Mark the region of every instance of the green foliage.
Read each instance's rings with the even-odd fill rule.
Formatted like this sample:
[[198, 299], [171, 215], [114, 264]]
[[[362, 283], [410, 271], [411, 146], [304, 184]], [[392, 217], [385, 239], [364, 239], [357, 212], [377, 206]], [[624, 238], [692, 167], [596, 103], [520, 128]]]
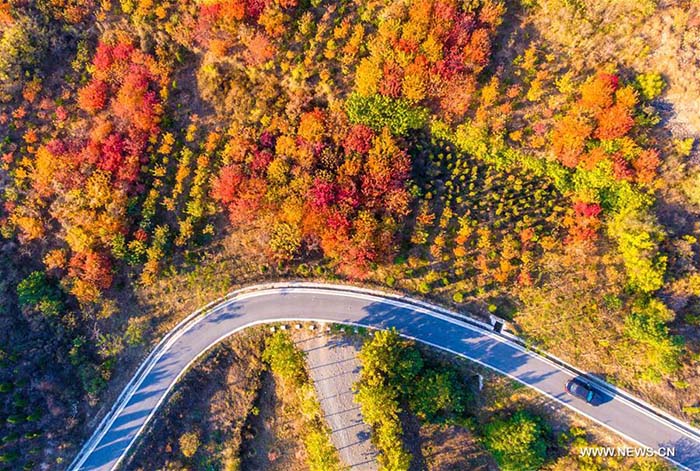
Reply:
[[402, 430], [400, 422], [396, 421], [387, 421], [383, 422], [377, 426], [375, 439], [378, 447], [382, 452], [378, 460], [382, 470], [391, 471], [405, 471], [409, 470], [412, 457], [408, 451], [402, 445]]
[[100, 335], [97, 340], [97, 346], [99, 354], [102, 358], [111, 358], [115, 357], [122, 351], [123, 347], [123, 339], [119, 336], [110, 333], [106, 333]]
[[660, 254], [659, 244], [665, 236], [663, 230], [654, 217], [645, 207], [631, 202], [613, 215], [608, 224], [608, 234], [617, 241], [620, 254], [623, 260], [631, 287], [645, 293], [651, 293], [662, 287], [665, 272], [667, 257]]
[[263, 360], [268, 364], [273, 372], [288, 381], [293, 385], [300, 386], [307, 380], [307, 374], [305, 368], [305, 358], [304, 354], [301, 350], [297, 349], [290, 337], [282, 331], [279, 331], [266, 340], [266, 346], [262, 356]]
[[457, 422], [466, 411], [466, 396], [455, 372], [447, 368], [424, 369], [424, 360], [419, 350], [400, 338], [395, 329], [385, 331], [377, 331], [365, 342], [359, 355], [362, 366], [362, 374], [357, 389], [356, 400], [360, 406], [364, 421], [372, 427], [374, 441], [381, 453], [379, 461], [383, 469], [392, 470], [408, 470], [412, 458], [403, 446], [401, 424], [399, 417], [401, 410], [400, 403], [408, 403], [415, 414], [423, 420], [434, 422]]
[[382, 384], [373, 384], [362, 381], [357, 388], [356, 400], [360, 405], [364, 421], [371, 426], [374, 427], [384, 422], [394, 421], [398, 421], [398, 414], [401, 410], [399, 406], [398, 392], [395, 390]]
[[363, 381], [372, 384], [379, 384], [386, 383], [401, 391], [409, 391], [417, 374], [423, 367], [423, 359], [418, 351], [400, 338], [398, 332], [394, 329], [375, 332], [370, 341], [364, 345], [359, 355], [360, 360], [363, 365]]
[[465, 398], [462, 387], [453, 371], [438, 371], [430, 370], [422, 373], [421, 377], [412, 389], [410, 402], [411, 408], [420, 418], [431, 422], [439, 418], [442, 422], [456, 416], [460, 416], [465, 410]]
[[387, 331], [377, 331], [363, 346], [359, 356], [362, 366], [362, 375], [357, 388], [356, 401], [360, 406], [364, 421], [373, 428], [373, 440], [380, 453], [379, 462], [382, 469], [396, 471], [409, 470], [411, 457], [403, 446], [401, 424], [399, 418], [400, 409], [399, 402], [401, 391], [408, 391], [413, 380], [422, 368], [423, 362], [419, 352], [400, 339], [395, 329]]
[[330, 440], [330, 433], [323, 419], [323, 415], [316, 395], [315, 388], [307, 373], [304, 352], [297, 348], [288, 334], [281, 330], [266, 339], [266, 346], [262, 356], [263, 360], [268, 364], [275, 375], [280, 377], [286, 384], [285, 388], [291, 387], [298, 401], [298, 407], [304, 419], [304, 446], [307, 453], [307, 465], [311, 471], [331, 471], [340, 469], [340, 464], [337, 452]]
[[546, 446], [545, 435], [546, 431], [541, 421], [526, 411], [518, 411], [508, 418], [504, 419], [497, 419], [486, 425], [484, 429], [484, 443], [496, 460], [500, 468], [504, 471], [526, 471], [539, 469], [544, 463], [546, 459]]
[[305, 434], [304, 440], [304, 444], [307, 454], [307, 461], [310, 471], [328, 471], [333, 469], [337, 469], [339, 464], [337, 452], [329, 440], [329, 435], [327, 431], [312, 430]]
[[364, 96], [357, 94], [351, 94], [346, 101], [346, 110], [351, 123], [362, 123], [378, 131], [387, 126], [394, 135], [406, 135], [409, 130], [420, 129], [427, 124], [428, 113], [426, 109], [414, 106], [408, 101], [404, 99], [394, 99], [381, 95]]
[[647, 381], [659, 381], [662, 377], [673, 373], [679, 370], [681, 365], [680, 358], [684, 350], [682, 337], [670, 335], [669, 330], [665, 323], [673, 319], [673, 313], [657, 299], [651, 299], [642, 305], [635, 308], [625, 321], [625, 333], [630, 339], [642, 343], [646, 348], [644, 361], [639, 363], [645, 367], [641, 376]]
[[71, 364], [77, 367], [80, 380], [84, 391], [89, 395], [95, 396], [106, 387], [106, 381], [101, 375], [99, 369], [92, 363], [88, 357], [86, 349], [87, 339], [81, 336], [74, 339], [73, 344], [68, 354]]
[[25, 307], [34, 308], [46, 316], [55, 316], [61, 313], [63, 309], [63, 304], [60, 290], [55, 286], [51, 282], [42, 271], [35, 271], [20, 282], [17, 287], [18, 300], [21, 306]]
[[640, 74], [636, 77], [635, 85], [643, 98], [648, 101], [655, 99], [661, 94], [666, 85], [666, 84], [661, 75], [655, 72]]
[[124, 339], [125, 343], [129, 346], [136, 346], [142, 344], [144, 339], [145, 324], [144, 319], [140, 318], [129, 318], [127, 328], [124, 334]]
[[111, 252], [114, 257], [121, 260], [127, 258], [127, 250], [126, 239], [124, 235], [119, 233], [112, 238], [111, 245]]

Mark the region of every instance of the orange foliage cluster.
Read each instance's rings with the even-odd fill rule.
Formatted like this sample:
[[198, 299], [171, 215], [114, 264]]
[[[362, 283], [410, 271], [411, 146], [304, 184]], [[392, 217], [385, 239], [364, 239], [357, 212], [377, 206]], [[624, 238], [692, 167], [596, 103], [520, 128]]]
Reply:
[[[276, 22], [282, 11], [295, 8], [298, 0], [206, 0], [199, 3], [196, 22], [195, 35], [197, 42], [207, 46], [219, 56], [224, 55], [227, 48], [235, 44], [239, 36], [238, 27], [243, 21], [256, 25], [263, 25]], [[247, 60], [254, 64], [258, 64], [267, 60], [274, 51], [270, 43], [268, 34], [262, 28], [244, 42], [250, 51]]]
[[465, 11], [461, 3], [453, 0], [414, 0], [399, 8], [392, 9], [387, 19], [380, 26], [376, 40], [371, 47], [371, 56], [360, 63], [357, 72], [356, 89], [362, 96], [377, 93], [394, 98], [404, 98], [416, 104], [428, 105], [444, 119], [458, 119], [464, 115], [472, 102], [472, 97], [477, 87], [477, 76], [488, 63], [492, 38], [504, 12], [503, 4], [494, 1], [486, 0], [476, 9]]
[[48, 4], [54, 17], [60, 19], [69, 23], [76, 24], [81, 22], [94, 12], [96, 4], [95, 0], [49, 0]]
[[660, 162], [658, 152], [652, 149], [643, 149], [636, 145], [630, 136], [635, 124], [634, 114], [637, 103], [637, 94], [633, 87], [620, 85], [618, 76], [611, 74], [599, 73], [589, 78], [581, 87], [579, 99], [565, 115], [556, 123], [551, 136], [551, 150], [556, 157], [565, 167], [592, 170], [602, 162], [610, 162], [614, 176], [618, 179], [632, 181], [643, 184], [650, 184], [653, 180]]

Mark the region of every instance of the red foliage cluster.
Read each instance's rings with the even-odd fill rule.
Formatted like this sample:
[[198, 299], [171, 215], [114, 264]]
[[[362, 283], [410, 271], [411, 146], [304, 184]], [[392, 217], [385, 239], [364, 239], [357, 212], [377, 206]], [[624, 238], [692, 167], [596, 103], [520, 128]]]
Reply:
[[91, 81], [79, 91], [78, 102], [81, 108], [93, 114], [104, 112], [105, 117], [95, 120], [91, 137], [86, 144], [82, 153], [84, 160], [112, 174], [117, 182], [133, 185], [138, 177], [141, 164], [147, 161], [144, 152], [149, 138], [158, 133], [158, 124], [162, 110], [157, 92], [161, 79], [162, 73], [151, 57], [136, 49], [130, 42], [122, 41], [112, 44], [103, 42], [99, 43], [93, 60], [94, 74]]
[[94, 251], [74, 253], [70, 261], [69, 274], [73, 277], [87, 283], [100, 289], [106, 289], [110, 287], [113, 279], [111, 262], [107, 256]]
[[[410, 158], [396, 143], [388, 130], [378, 135], [367, 126], [347, 124], [347, 118], [341, 114], [333, 115], [319, 108], [303, 114], [296, 129], [276, 136], [269, 130], [262, 133], [259, 139], [240, 138], [235, 142], [246, 149], [234, 162], [221, 168], [212, 183], [211, 196], [226, 206], [232, 223], [237, 224], [270, 215], [276, 220], [294, 224], [308, 244], [318, 244], [326, 256], [337, 260], [341, 269], [350, 276], [361, 277], [365, 275], [370, 264], [390, 254], [394, 247], [394, 235], [403, 217], [407, 214], [410, 197], [405, 185], [410, 171]], [[276, 142], [274, 155], [268, 147], [272, 142]]]
[[68, 276], [73, 279], [73, 292], [82, 300], [90, 300], [111, 284], [110, 242], [115, 233], [127, 233], [128, 222], [124, 206], [129, 196], [143, 189], [139, 182], [142, 165], [148, 162], [147, 148], [149, 141], [157, 135], [161, 109], [158, 91], [165, 77], [153, 58], [137, 49], [128, 41], [122, 40], [113, 43], [100, 42], [93, 60], [94, 73], [89, 82], [78, 92], [77, 103], [86, 113], [86, 135], [53, 140], [39, 148], [31, 179], [33, 190], [47, 202], [60, 195], [50, 213], [67, 233], [66, 242], [72, 253]]
[[375, 134], [371, 128], [362, 124], [357, 124], [352, 126], [343, 142], [343, 147], [346, 154], [356, 153], [363, 154], [370, 150]]
[[569, 231], [568, 242], [583, 242], [596, 239], [598, 230], [601, 224], [599, 218], [599, 216], [602, 210], [601, 206], [595, 203], [589, 203], [581, 201], [576, 201], [573, 206], [573, 217], [569, 222]]
[[223, 203], [228, 206], [236, 200], [239, 192], [239, 188], [245, 177], [239, 164], [233, 164], [221, 168], [217, 177], [212, 182], [212, 188], [211, 193], [213, 198]]
[[[254, 24], [264, 15], [268, 9], [279, 6], [283, 9], [291, 9], [297, 7], [297, 0], [211, 0], [199, 2], [195, 30], [195, 38], [198, 43], [205, 46], [217, 41], [225, 45], [232, 45], [236, 41], [237, 35], [236, 26], [243, 21]], [[251, 38], [249, 48], [253, 51], [249, 60], [254, 60], [267, 55], [272, 51], [269, 44], [267, 36], [260, 31]]]

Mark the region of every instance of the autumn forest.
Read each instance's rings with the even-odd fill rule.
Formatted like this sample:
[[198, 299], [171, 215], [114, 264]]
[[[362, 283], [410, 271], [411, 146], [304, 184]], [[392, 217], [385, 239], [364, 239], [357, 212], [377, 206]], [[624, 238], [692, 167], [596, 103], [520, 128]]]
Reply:
[[[42, 461], [63, 470], [90, 429], [89, 418], [120, 390], [146, 351], [181, 317], [233, 288], [257, 281], [287, 279], [334, 280], [410, 293], [484, 319], [498, 315], [530, 343], [596, 373], [694, 424], [700, 423], [700, 167], [695, 139], [700, 133], [697, 75], [700, 64], [700, 4], [691, 1], [463, 0], [3, 0], [0, 7], [0, 469], [31, 469]], [[672, 39], [659, 45], [661, 32]]]

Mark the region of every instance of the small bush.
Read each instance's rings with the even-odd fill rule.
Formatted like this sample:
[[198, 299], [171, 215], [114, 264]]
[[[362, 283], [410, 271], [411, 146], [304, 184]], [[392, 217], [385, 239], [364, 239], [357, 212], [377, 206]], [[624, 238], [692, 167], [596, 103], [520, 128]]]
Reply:
[[665, 87], [665, 82], [659, 73], [652, 72], [638, 75], [636, 78], [636, 86], [643, 98], [648, 101], [655, 99], [660, 95]]
[[182, 454], [187, 458], [191, 458], [197, 451], [200, 445], [200, 439], [198, 433], [194, 432], [189, 432], [182, 435], [179, 440], [179, 443]]

